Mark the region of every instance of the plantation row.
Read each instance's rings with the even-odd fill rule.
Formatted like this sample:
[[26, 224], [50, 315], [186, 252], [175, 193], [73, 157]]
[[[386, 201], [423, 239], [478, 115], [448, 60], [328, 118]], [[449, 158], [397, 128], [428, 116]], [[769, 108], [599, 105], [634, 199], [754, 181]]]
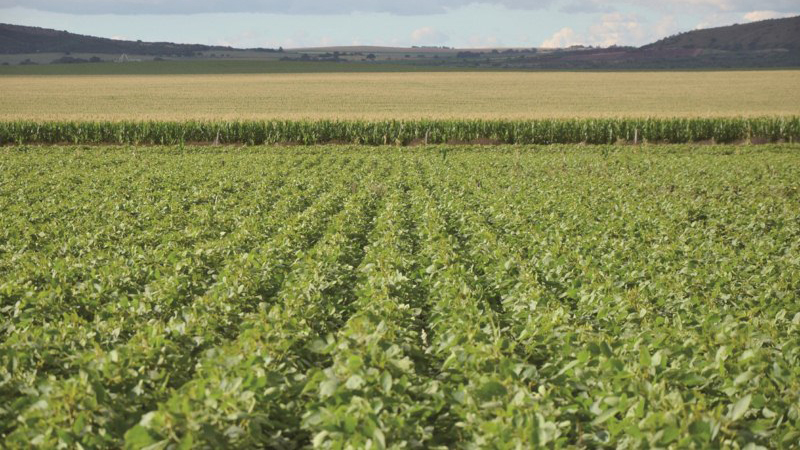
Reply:
[[305, 144], [343, 143], [369, 145], [394, 145], [462, 143], [531, 144], [558, 144], [581, 143], [599, 144], [632, 143], [688, 143], [702, 141], [729, 143], [742, 141], [771, 142], [794, 142], [800, 139], [800, 117], [764, 117], [750, 118], [551, 119], [507, 121], [499, 120], [423, 120], [401, 121], [306, 121], [166, 122], [42, 122], [22, 121], [0, 122], [0, 144], [98, 144], [171, 145], [192, 143], [247, 144]]
[[5, 447], [252, 448], [463, 448], [596, 447], [796, 448], [800, 443], [800, 153], [797, 146], [741, 147], [653, 146], [642, 148], [518, 147], [395, 150], [341, 147], [258, 148], [162, 147], [145, 148], [5, 147], [0, 165], [0, 431]]

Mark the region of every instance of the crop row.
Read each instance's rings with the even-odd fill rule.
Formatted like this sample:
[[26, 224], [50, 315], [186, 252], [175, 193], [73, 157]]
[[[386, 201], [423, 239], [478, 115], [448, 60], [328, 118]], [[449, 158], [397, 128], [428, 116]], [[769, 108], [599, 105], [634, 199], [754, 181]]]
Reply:
[[460, 143], [531, 144], [567, 144], [572, 143], [613, 144], [621, 142], [684, 143], [703, 141], [726, 143], [742, 141], [769, 142], [794, 142], [800, 138], [800, 117], [763, 117], [759, 118], [657, 118], [637, 119], [631, 118], [603, 119], [475, 120], [346, 121], [308, 121], [160, 122], [156, 121], [112, 122], [98, 121], [53, 122], [15, 121], [0, 122], [0, 144], [96, 144], [173, 145], [195, 143], [241, 144], [253, 145], [270, 144], [304, 144], [343, 143], [369, 145], [394, 145]]
[[0, 167], [0, 432], [4, 447], [163, 448], [564, 448], [795, 448], [800, 443], [800, 160], [795, 146], [735, 147], [650, 146], [633, 152], [617, 147], [454, 147], [443, 153], [423, 149], [317, 148], [159, 148], [6, 147]]

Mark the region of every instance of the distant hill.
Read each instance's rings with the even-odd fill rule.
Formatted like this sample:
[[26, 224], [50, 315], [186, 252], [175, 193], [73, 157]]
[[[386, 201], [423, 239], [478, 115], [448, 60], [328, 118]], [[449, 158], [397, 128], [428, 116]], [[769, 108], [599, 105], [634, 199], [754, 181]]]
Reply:
[[[800, 68], [800, 16], [685, 32], [638, 48], [613, 46], [606, 48], [575, 46], [565, 49], [459, 49], [444, 47], [393, 48], [372, 46], [311, 48], [287, 50], [255, 49], [237, 49], [229, 47], [120, 40], [101, 38], [42, 28], [0, 24], [0, 65], [28, 66], [2, 69], [0, 73], [43, 73], [49, 71], [33, 67], [53, 64], [114, 61], [122, 54], [152, 56], [136, 60], [166, 59], [187, 60], [229, 59], [219, 70], [240, 71], [243, 66], [230, 63], [235, 59], [261, 61], [274, 60], [289, 65], [305, 62], [332, 64], [355, 64], [363, 70], [372, 70], [371, 65], [389, 65], [405, 70], [475, 69], [480, 70], [646, 70]], [[109, 70], [100, 67], [91, 70]], [[162, 70], [155, 66], [151, 70]]]
[[800, 67], [800, 16], [788, 18], [771, 20], [684, 32], [638, 48], [600, 49], [586, 49], [549, 55], [534, 63], [537, 68], [604, 69], [720, 69], [779, 68]]
[[82, 35], [63, 31], [42, 28], [5, 24], [0, 24], [0, 54], [68, 53], [129, 54], [160, 56], [192, 56], [198, 52], [209, 51], [225, 51], [234, 50], [230, 47], [212, 46], [194, 44], [177, 44], [165, 42], [148, 42], [119, 40]]
[[642, 47], [643, 50], [657, 50], [661, 51], [693, 49], [727, 51], [796, 50], [800, 49], [800, 16], [788, 18], [766, 20], [757, 22], [690, 31], [666, 38]]

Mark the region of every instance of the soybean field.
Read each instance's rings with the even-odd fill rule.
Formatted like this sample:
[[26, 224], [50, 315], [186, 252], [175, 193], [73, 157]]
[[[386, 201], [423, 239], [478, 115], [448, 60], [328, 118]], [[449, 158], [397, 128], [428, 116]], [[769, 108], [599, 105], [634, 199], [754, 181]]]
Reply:
[[166, 146], [8, 145], [0, 148], [0, 435], [8, 448], [414, 448], [796, 448], [800, 441], [800, 156], [796, 143], [752, 146], [645, 145], [457, 146], [311, 146], [307, 147], [197, 146], [182, 142]]

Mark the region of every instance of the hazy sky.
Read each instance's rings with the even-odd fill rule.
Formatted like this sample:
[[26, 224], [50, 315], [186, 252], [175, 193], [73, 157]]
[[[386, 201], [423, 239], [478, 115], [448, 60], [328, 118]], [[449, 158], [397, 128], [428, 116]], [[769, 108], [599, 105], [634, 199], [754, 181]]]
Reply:
[[0, 22], [54, 28], [84, 34], [116, 38], [228, 45], [239, 47], [300, 47], [338, 45], [443, 45], [457, 47], [548, 47], [578, 44], [595, 45], [640, 45], [680, 31], [800, 14], [800, 0], [621, 0], [609, 1], [587, 0], [489, 0], [478, 2], [466, 0], [409, 0], [399, 1], [377, 0], [224, 0], [0, 0]]

